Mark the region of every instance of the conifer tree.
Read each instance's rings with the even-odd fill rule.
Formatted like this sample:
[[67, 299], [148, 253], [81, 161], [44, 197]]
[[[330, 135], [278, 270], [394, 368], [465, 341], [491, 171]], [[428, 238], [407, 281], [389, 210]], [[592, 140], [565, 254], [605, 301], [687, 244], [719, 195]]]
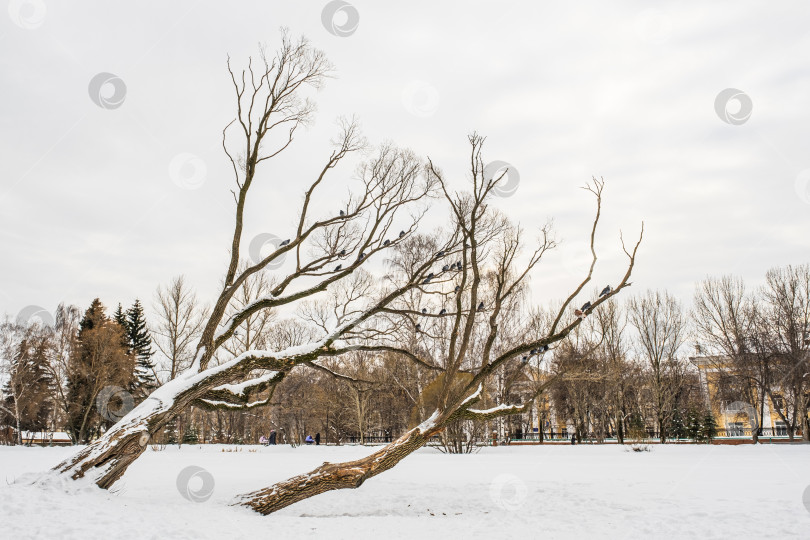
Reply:
[[145, 398], [158, 386], [154, 373], [155, 364], [151, 360], [153, 353], [151, 336], [147, 327], [143, 308], [138, 299], [126, 313], [126, 327], [130, 350], [136, 359], [135, 376], [133, 383], [133, 389], [138, 397]]
[[52, 347], [50, 331], [37, 325], [32, 325], [24, 329], [24, 336], [14, 350], [10, 372], [3, 389], [3, 393], [7, 397], [0, 405], [0, 422], [14, 424], [17, 430], [17, 440], [21, 443], [21, 431], [43, 431], [48, 429], [53, 406], [54, 380], [47, 366], [49, 355]]
[[[117, 418], [108, 414], [106, 418], [100, 415], [96, 401], [100, 393], [107, 387], [128, 388], [131, 384], [134, 367], [133, 357], [125, 346], [126, 334], [119, 324], [106, 315], [104, 306], [99, 299], [94, 299], [80, 322], [76, 345], [71, 352], [67, 373], [67, 398], [68, 406], [66, 428], [75, 443], [85, 443], [99, 433], [102, 427], [114, 424]], [[110, 405], [108, 409], [124, 413], [118, 403]]]
[[711, 411], [707, 409], [704, 413], [702, 421], [701, 430], [701, 438], [708, 443], [717, 435], [717, 426]]

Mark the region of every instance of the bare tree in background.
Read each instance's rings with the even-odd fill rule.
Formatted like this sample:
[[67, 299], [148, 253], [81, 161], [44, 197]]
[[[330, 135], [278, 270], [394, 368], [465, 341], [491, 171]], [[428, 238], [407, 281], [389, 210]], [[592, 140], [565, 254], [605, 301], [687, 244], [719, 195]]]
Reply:
[[196, 295], [186, 283], [184, 276], [180, 275], [172, 279], [170, 283], [164, 287], [158, 287], [153, 308], [157, 316], [150, 329], [153, 336], [153, 343], [166, 360], [160, 372], [165, 373], [157, 382], [162, 383], [173, 379], [191, 365], [194, 355], [194, 346], [199, 338], [205, 321], [205, 309], [201, 307]]
[[652, 401], [661, 444], [666, 442], [668, 429], [674, 409], [675, 399], [681, 389], [683, 367], [677, 358], [677, 352], [686, 337], [686, 321], [682, 306], [676, 299], [665, 292], [655, 291], [648, 291], [642, 296], [629, 300], [629, 319], [637, 331], [639, 348], [651, 371], [653, 397]]
[[762, 295], [764, 303], [762, 314], [765, 331], [766, 346], [773, 356], [774, 383], [766, 389], [777, 414], [785, 424], [789, 439], [794, 439], [797, 428], [801, 428], [802, 436], [805, 441], [810, 440], [810, 427], [808, 419], [808, 411], [810, 396], [810, 314], [810, 264], [769, 269], [766, 275], [766, 282]]
[[[772, 358], [762, 347], [760, 318], [756, 298], [747, 291], [744, 283], [741, 279], [730, 276], [718, 278], [707, 278], [697, 285], [694, 301], [694, 322], [698, 339], [710, 354], [709, 359], [719, 374], [726, 380], [723, 386], [736, 388], [739, 392], [735, 399], [749, 403], [756, 408], [758, 418], [749, 419], [757, 427], [763, 425], [765, 399], [773, 377]], [[755, 443], [758, 439], [759, 429], [752, 429], [752, 438]]]

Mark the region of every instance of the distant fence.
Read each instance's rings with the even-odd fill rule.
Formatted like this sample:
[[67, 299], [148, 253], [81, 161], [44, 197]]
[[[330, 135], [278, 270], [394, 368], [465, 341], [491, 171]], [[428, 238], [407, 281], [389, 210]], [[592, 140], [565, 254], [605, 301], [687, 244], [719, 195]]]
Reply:
[[[716, 430], [716, 434], [712, 439], [751, 439], [753, 435], [753, 428], [721, 428]], [[785, 427], [758, 428], [758, 436], [763, 438], [780, 439], [789, 439], [788, 433]], [[571, 435], [566, 429], [558, 432], [552, 431], [544, 432], [542, 439], [549, 442], [566, 440], [570, 440]], [[539, 433], [535, 432], [528, 433], [517, 433], [511, 436], [509, 440], [516, 441], [537, 442], [541, 439]], [[617, 442], [617, 437], [615, 433], [610, 433], [600, 437], [592, 432], [584, 439], [588, 442]], [[659, 431], [652, 430], [646, 430], [645, 435], [647, 439], [660, 439]], [[674, 438], [672, 434], [667, 434], [667, 440], [693, 441], [691, 437]], [[802, 439], [801, 430], [797, 429], [794, 433], [794, 439]], [[625, 434], [625, 440], [632, 438]]]

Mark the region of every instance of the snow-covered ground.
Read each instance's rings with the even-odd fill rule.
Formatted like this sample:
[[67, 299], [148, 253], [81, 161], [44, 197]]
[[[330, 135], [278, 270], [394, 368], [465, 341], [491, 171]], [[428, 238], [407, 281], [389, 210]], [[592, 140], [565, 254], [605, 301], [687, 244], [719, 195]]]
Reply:
[[[490, 447], [472, 455], [445, 455], [431, 449], [422, 449], [392, 470], [365, 483], [360, 489], [327, 493], [292, 506], [266, 518], [227, 504], [234, 495], [255, 489], [327, 462], [357, 458], [374, 450], [367, 447], [241, 447], [239, 452], [223, 452], [224, 446], [188, 446], [148, 452], [135, 463], [110, 493], [91, 486], [22, 485], [27, 473], [44, 470], [76, 449], [0, 447], [0, 475], [10, 484], [0, 487], [0, 534], [3, 538], [218, 539], [249, 538], [496, 538], [810, 538], [810, 512], [803, 503], [803, 494], [810, 484], [810, 445], [710, 446], [699, 445], [653, 446], [650, 453], [634, 453], [621, 446], [554, 446]], [[205, 470], [191, 479], [185, 497], [178, 491], [178, 475], [192, 464]], [[209, 499], [193, 503], [194, 494], [204, 499], [207, 487], [214, 487]]]

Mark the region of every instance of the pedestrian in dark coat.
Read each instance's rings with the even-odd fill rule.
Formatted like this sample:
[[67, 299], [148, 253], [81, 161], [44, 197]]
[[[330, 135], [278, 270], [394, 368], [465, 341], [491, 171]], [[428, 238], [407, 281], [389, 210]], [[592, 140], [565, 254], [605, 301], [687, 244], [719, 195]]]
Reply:
[[268, 440], [268, 445], [276, 445], [276, 437], [277, 435], [275, 430], [271, 430]]
[[315, 444], [318, 445], [320, 444], [321, 437], [319, 431], [315, 436]]

